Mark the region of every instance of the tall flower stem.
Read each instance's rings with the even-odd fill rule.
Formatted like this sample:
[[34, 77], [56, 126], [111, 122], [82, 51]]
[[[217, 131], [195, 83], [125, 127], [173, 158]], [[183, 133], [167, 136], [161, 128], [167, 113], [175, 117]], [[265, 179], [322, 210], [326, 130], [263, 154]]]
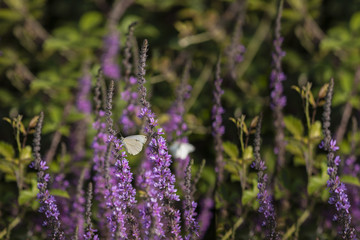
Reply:
[[171, 173], [170, 166], [172, 162], [171, 157], [168, 153], [166, 141], [164, 137], [164, 133], [162, 128], [157, 128], [158, 124], [155, 116], [150, 107], [150, 103], [146, 100], [147, 91], [144, 85], [146, 81], [145, 78], [146, 55], [148, 48], [148, 41], [145, 39], [141, 48], [138, 73], [138, 81], [140, 100], [142, 106], [139, 117], [145, 120], [145, 126], [144, 131], [149, 136], [150, 140], [147, 150], [147, 160], [152, 167], [145, 172], [145, 182], [151, 202], [147, 209], [152, 212], [152, 227], [150, 234], [154, 235], [152, 239], [163, 239], [164, 237], [167, 239], [182, 239], [181, 235], [181, 227], [180, 222], [181, 216], [179, 210], [174, 209], [173, 204], [180, 199], [176, 192], [175, 183], [175, 176]]
[[274, 121], [274, 125], [276, 133], [275, 140], [275, 151], [277, 155], [277, 167], [279, 171], [285, 164], [285, 142], [284, 140], [285, 136], [284, 134], [283, 109], [286, 104], [286, 98], [283, 94], [283, 87], [282, 83], [286, 78], [282, 71], [281, 60], [285, 56], [285, 52], [281, 49], [281, 45], [283, 41], [283, 39], [280, 34], [281, 28], [281, 19], [283, 4], [283, 0], [280, 0], [276, 22], [275, 30], [274, 51], [272, 55], [273, 60], [274, 68], [271, 73], [270, 80], [271, 96], [271, 107], [273, 111]]
[[330, 196], [328, 203], [335, 206], [337, 213], [334, 215], [333, 220], [339, 222], [341, 230], [338, 234], [344, 239], [356, 239], [356, 235], [355, 230], [351, 225], [350, 203], [348, 198], [347, 191], [345, 184], [341, 182], [340, 178], [338, 175], [338, 167], [341, 161], [340, 157], [338, 156], [335, 157], [335, 152], [340, 149], [336, 144], [336, 140], [333, 140], [331, 136], [330, 126], [331, 116], [331, 106], [334, 84], [334, 80], [331, 78], [327, 93], [326, 100], [324, 105], [323, 120], [323, 130], [324, 138], [319, 147], [323, 149], [327, 152], [327, 162], [328, 168], [327, 172], [329, 176], [329, 180], [327, 182], [327, 187], [329, 188]]
[[[111, 80], [107, 98], [106, 114], [108, 133], [108, 137], [107, 141], [108, 145], [107, 153], [111, 154], [105, 162], [106, 182], [106, 186], [107, 192], [106, 197], [107, 205], [112, 211], [111, 217], [108, 220], [115, 239], [140, 239], [140, 234], [137, 222], [134, 215], [136, 200], [135, 198], [136, 192], [132, 185], [133, 175], [131, 172], [128, 162], [126, 153], [122, 141], [116, 137], [116, 133], [113, 128], [112, 111], [112, 103], [114, 88], [114, 80]], [[110, 168], [109, 157], [111, 156], [115, 161], [115, 166]]]
[[278, 240], [280, 239], [279, 235], [276, 231], [276, 220], [275, 211], [274, 207], [272, 203], [272, 195], [268, 192], [267, 187], [268, 176], [264, 172], [267, 168], [265, 162], [261, 158], [260, 152], [261, 142], [261, 135], [260, 137], [261, 130], [262, 116], [260, 116], [257, 124], [254, 142], [254, 155], [255, 161], [250, 165], [258, 171], [258, 186], [259, 192], [257, 196], [260, 206], [258, 211], [264, 216], [264, 220], [262, 224], [267, 229], [267, 233], [266, 238], [270, 240]]
[[215, 84], [214, 97], [214, 104], [212, 110], [212, 122], [213, 120], [212, 126], [213, 130], [212, 134], [214, 138], [215, 143], [216, 165], [217, 181], [217, 185], [220, 185], [222, 182], [224, 177], [223, 174], [224, 168], [222, 136], [224, 133], [225, 129], [222, 123], [222, 114], [225, 112], [221, 104], [221, 97], [224, 92], [221, 87], [222, 82], [223, 80], [220, 76], [220, 60], [219, 58], [216, 68], [216, 76], [214, 84]]
[[38, 171], [37, 176], [38, 182], [37, 186], [39, 190], [37, 197], [39, 199], [40, 205], [39, 212], [44, 213], [47, 220], [43, 221], [43, 225], [47, 226], [50, 230], [50, 235], [51, 239], [57, 239], [61, 240], [65, 239], [65, 235], [61, 227], [61, 222], [59, 217], [60, 213], [55, 199], [53, 195], [51, 195], [48, 189], [48, 183], [50, 179], [50, 175], [44, 172], [49, 168], [45, 160], [41, 160], [40, 150], [41, 132], [43, 123], [44, 115], [42, 111], [37, 123], [36, 130], [34, 136], [33, 146], [34, 158], [34, 162], [29, 166], [34, 168]]

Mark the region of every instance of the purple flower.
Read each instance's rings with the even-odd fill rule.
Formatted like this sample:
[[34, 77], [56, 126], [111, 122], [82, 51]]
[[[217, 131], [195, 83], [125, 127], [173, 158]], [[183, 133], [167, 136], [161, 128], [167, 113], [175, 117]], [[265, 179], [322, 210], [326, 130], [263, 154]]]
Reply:
[[244, 45], [240, 44], [238, 44], [234, 50], [235, 52], [235, 62], [238, 63], [242, 62], [244, 58], [243, 57], [243, 56], [246, 51], [246, 49]]
[[[184, 117], [185, 111], [184, 101], [189, 98], [192, 87], [187, 84], [189, 71], [190, 71], [190, 61], [185, 67], [184, 75], [176, 93], [176, 99], [175, 101], [168, 111], [169, 119], [164, 125], [164, 130], [167, 136], [167, 140], [173, 144], [173, 147], [176, 142], [180, 145], [182, 143], [188, 143], [189, 141], [187, 136], [184, 136], [184, 132], [188, 131], [187, 125], [184, 121]], [[185, 192], [184, 180], [186, 167], [188, 166], [190, 160], [190, 156], [187, 155], [185, 158], [176, 157], [175, 161], [174, 161], [176, 165], [175, 170], [176, 177], [179, 181], [180, 188]]]
[[284, 132], [283, 109], [286, 104], [286, 98], [283, 94], [283, 84], [282, 82], [286, 80], [286, 77], [282, 70], [282, 66], [281, 62], [283, 57], [285, 56], [285, 52], [281, 48], [283, 37], [281, 37], [281, 25], [282, 7], [283, 9], [282, 3], [279, 6], [276, 20], [275, 31], [275, 38], [273, 42], [274, 46], [274, 51], [272, 55], [273, 64], [274, 66], [270, 76], [270, 87], [271, 91], [270, 96], [270, 106], [273, 112], [274, 120], [274, 125], [276, 134], [275, 139], [275, 146], [277, 158], [277, 168], [280, 169], [284, 166], [285, 162], [285, 147], [286, 145]]
[[[145, 125], [144, 130], [147, 135], [151, 136], [149, 144], [146, 150], [146, 155], [148, 163], [146, 165], [150, 167], [144, 171], [145, 178], [141, 178], [147, 181], [142, 183], [142, 186], [146, 186], [146, 190], [150, 200], [151, 200], [151, 204], [147, 206], [152, 215], [153, 222], [152, 224], [154, 233], [156, 238], [165, 237], [175, 239], [182, 239], [181, 234], [180, 215], [178, 211], [173, 208], [172, 203], [180, 200], [175, 187], [175, 176], [171, 173], [170, 166], [172, 162], [171, 157], [168, 153], [166, 141], [164, 137], [163, 138], [164, 132], [160, 127], [158, 130], [156, 128], [158, 124], [155, 115], [150, 108], [150, 104], [146, 98], [146, 89], [144, 85], [146, 81], [144, 77], [145, 75], [146, 54], [148, 45], [145, 39], [141, 50], [138, 74], [138, 80], [140, 99], [142, 106], [139, 117], [145, 120]], [[143, 218], [142, 221], [145, 222], [147, 218]]]
[[[105, 235], [106, 232], [108, 232], [107, 225], [107, 220], [111, 215], [111, 211], [107, 208], [106, 203], [104, 200], [106, 191], [105, 166], [105, 161], [107, 149], [107, 143], [108, 135], [106, 132], [106, 125], [104, 117], [106, 112], [100, 110], [96, 122], [93, 123], [93, 128], [98, 131], [93, 140], [92, 146], [93, 152], [93, 162], [94, 178], [93, 176], [94, 184], [94, 197], [98, 202], [98, 209], [99, 229], [103, 234], [100, 235]], [[114, 161], [111, 155], [109, 161], [113, 163]], [[111, 178], [110, 181], [114, 181]]]
[[[59, 197], [55, 197], [56, 200], [62, 217], [62, 225], [64, 229], [65, 234], [66, 234], [70, 235], [74, 233], [76, 226], [76, 224], [73, 224], [73, 220], [71, 216], [71, 209], [70, 211], [71, 200], [67, 198]], [[52, 186], [53, 189], [60, 189], [64, 191], [67, 191], [70, 184], [65, 178], [65, 174], [63, 173], [59, 173], [54, 179]]]
[[334, 152], [340, 149], [336, 144], [336, 140], [331, 139], [328, 143], [327, 147], [324, 142], [320, 144], [322, 148], [326, 149], [328, 152], [327, 159], [328, 157], [328, 168], [327, 172], [329, 176], [329, 180], [327, 182], [327, 187], [329, 188], [330, 196], [328, 201], [330, 205], [334, 205], [337, 212], [332, 219], [341, 223], [342, 230], [341, 235], [343, 239], [356, 239], [355, 230], [351, 225], [351, 220], [352, 218], [349, 210], [351, 205], [346, 192], [346, 188], [345, 184], [341, 182], [340, 178], [338, 175], [338, 167], [341, 161], [339, 156], [334, 157]]
[[336, 146], [336, 140], [331, 139], [333, 140], [330, 141], [330, 149], [335, 152], [336, 151], [340, 149], [338, 148], [340, 147]]
[[44, 171], [48, 169], [49, 168], [46, 164], [46, 161], [40, 161], [40, 170], [43, 170]]
[[202, 209], [198, 217], [198, 222], [200, 223], [200, 227], [199, 231], [200, 235], [200, 239], [203, 239], [204, 236], [209, 227], [213, 217], [213, 213], [211, 210], [214, 206], [214, 200], [211, 198], [213, 197], [205, 197], [200, 203], [201, 209]]
[[[360, 231], [360, 188], [357, 186], [350, 184], [346, 184], [346, 186], [348, 190], [349, 197], [351, 206], [352, 206], [351, 210], [353, 223], [357, 227], [355, 227], [358, 232]], [[350, 175], [354, 177], [359, 177], [360, 173], [360, 164], [356, 163], [356, 157], [352, 156], [351, 156], [345, 161], [344, 172], [344, 173]]]
[[101, 59], [101, 63], [103, 71], [105, 76], [114, 79], [119, 79], [120, 77], [120, 69], [117, 62], [117, 56], [119, 49], [119, 38], [117, 30], [112, 32], [104, 38], [104, 51]]
[[262, 225], [268, 230], [267, 235], [268, 239], [273, 239], [275, 240], [280, 239], [279, 235], [276, 231], [276, 221], [275, 210], [272, 203], [272, 198], [266, 189], [267, 187], [268, 175], [263, 173], [266, 169], [266, 163], [261, 159], [260, 151], [261, 141], [261, 135], [260, 137], [261, 128], [262, 116], [260, 116], [257, 124], [254, 142], [254, 155], [255, 161], [252, 165], [258, 172], [258, 182], [257, 186], [259, 190], [257, 197], [260, 205], [258, 211], [263, 214], [264, 218], [265, 218]]
[[275, 67], [276, 68], [272, 70], [270, 77], [270, 87], [272, 90], [270, 95], [271, 97], [271, 107], [273, 110], [277, 108], [278, 108], [282, 109], [286, 104], [286, 97], [282, 95], [283, 93], [283, 87], [282, 82], [287, 79], [286, 78], [285, 74], [282, 72], [281, 67], [281, 59], [285, 56], [285, 52], [281, 50], [281, 45], [283, 41], [283, 37], [280, 37], [274, 40], [274, 42], [275, 51], [272, 55], [273, 60]]
[[34, 155], [34, 164], [32, 164], [38, 172], [37, 177], [38, 182], [37, 186], [39, 190], [37, 197], [40, 203], [39, 212], [43, 213], [47, 219], [42, 224], [49, 227], [51, 231], [50, 236], [53, 239], [65, 239], [65, 235], [61, 228], [61, 222], [59, 218], [60, 213], [54, 196], [50, 195], [48, 188], [48, 183], [50, 179], [49, 175], [44, 172], [48, 167], [45, 160], [41, 160], [40, 150], [41, 132], [43, 121], [44, 116], [42, 112], [37, 123], [33, 145], [34, 145], [33, 151]]
[[87, 71], [84, 76], [82, 76], [79, 80], [78, 90], [76, 100], [76, 106], [79, 111], [86, 114], [90, 114], [91, 112], [91, 103], [88, 98], [91, 88], [91, 76]]
[[121, 93], [121, 97], [123, 101], [127, 103], [126, 107], [123, 110], [122, 114], [119, 121], [122, 126], [123, 132], [128, 135], [134, 133], [136, 129], [136, 123], [133, 119], [138, 115], [139, 115], [140, 107], [138, 104], [138, 96], [137, 92], [133, 91], [133, 88], [136, 83], [137, 79], [135, 77], [131, 76], [130, 77], [126, 83], [126, 85], [125, 90]]

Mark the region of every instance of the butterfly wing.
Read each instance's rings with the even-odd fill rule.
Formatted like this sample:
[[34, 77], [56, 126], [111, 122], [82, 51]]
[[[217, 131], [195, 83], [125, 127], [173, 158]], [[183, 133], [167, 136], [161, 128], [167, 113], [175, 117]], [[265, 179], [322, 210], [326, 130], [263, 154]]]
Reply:
[[188, 155], [190, 153], [194, 151], [195, 149], [195, 147], [191, 144], [189, 143], [175, 142], [170, 148], [175, 158], [185, 159]]
[[133, 139], [142, 143], [143, 144], [145, 144], [147, 140], [147, 136], [143, 135], [130, 135], [132, 136], [128, 136], [124, 139]]
[[147, 137], [143, 135], [131, 135], [133, 136], [129, 136], [123, 139], [123, 142], [126, 150], [129, 154], [134, 155], [138, 154], [142, 149], [144, 144], [146, 143]]

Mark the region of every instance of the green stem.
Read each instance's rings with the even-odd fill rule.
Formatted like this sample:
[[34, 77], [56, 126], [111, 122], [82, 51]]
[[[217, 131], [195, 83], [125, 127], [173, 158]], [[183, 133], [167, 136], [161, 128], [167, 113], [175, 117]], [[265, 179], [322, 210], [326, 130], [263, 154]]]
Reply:
[[284, 240], [288, 239], [294, 234], [298, 235], [301, 225], [309, 218], [310, 214], [312, 211], [314, 206], [314, 202], [313, 201], [310, 205], [302, 214], [298, 219], [296, 223], [294, 224], [287, 230], [282, 239]]
[[232, 236], [234, 237], [236, 230], [241, 226], [245, 219], [248, 213], [247, 211], [243, 214], [244, 215], [238, 218], [238, 219], [230, 230], [227, 231], [225, 235], [220, 239], [222, 240], [226, 240], [230, 238]]
[[[22, 218], [24, 214], [24, 212], [22, 212], [22, 213], [18, 215], [20, 216], [15, 217], [12, 221], [8, 226], [7, 228], [3, 229], [0, 233], [0, 239], [5, 239], [3, 238], [7, 239], [10, 239], [10, 234], [13, 228], [14, 228], [20, 223]], [[6, 238], [5, 237], [6, 235]]]
[[21, 191], [23, 184], [23, 165], [21, 159], [21, 150], [22, 152], [20, 137], [20, 132], [21, 124], [20, 126], [21, 118], [19, 115], [16, 119], [16, 140], [18, 151], [19, 156], [18, 163], [18, 167], [17, 172], [15, 169], [16, 180], [17, 178], [17, 184], [19, 192]]

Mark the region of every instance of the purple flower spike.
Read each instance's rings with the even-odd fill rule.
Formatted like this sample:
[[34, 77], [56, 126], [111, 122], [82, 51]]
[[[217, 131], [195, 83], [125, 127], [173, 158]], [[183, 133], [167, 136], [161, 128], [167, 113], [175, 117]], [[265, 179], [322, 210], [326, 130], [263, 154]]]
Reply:
[[263, 227], [266, 227], [267, 231], [267, 239], [277, 240], [281, 239], [279, 235], [276, 231], [276, 221], [275, 210], [272, 203], [272, 197], [267, 190], [267, 186], [268, 176], [264, 172], [266, 168], [265, 162], [261, 158], [260, 152], [261, 140], [261, 135], [260, 137], [261, 128], [262, 116], [260, 116], [257, 124], [254, 142], [254, 156], [255, 160], [252, 165], [258, 172], [258, 186], [259, 192], [257, 196], [260, 206], [258, 211], [264, 216], [264, 220], [262, 224]]
[[131, 172], [128, 162], [126, 152], [122, 141], [116, 137], [116, 133], [113, 128], [112, 111], [112, 103], [114, 88], [114, 80], [111, 80], [107, 98], [106, 113], [106, 118], [108, 125], [108, 137], [107, 141], [108, 147], [107, 151], [111, 149], [111, 155], [115, 162], [114, 167], [110, 167], [109, 159], [105, 159], [106, 188], [105, 197], [106, 205], [111, 212], [111, 215], [108, 219], [110, 229], [112, 233], [112, 237], [116, 239], [129, 239], [131, 235], [131, 239], [140, 239], [140, 234], [137, 222], [134, 215], [136, 200], [135, 198], [136, 192], [132, 185], [133, 175]]
[[[140, 55], [140, 58], [138, 74], [138, 81], [140, 100], [142, 107], [140, 111], [139, 117], [145, 120], [145, 125], [144, 129], [146, 134], [151, 137], [146, 152], [147, 158], [145, 162], [146, 167], [142, 179], [146, 181], [139, 183], [145, 187], [148, 195], [151, 202], [143, 211], [146, 209], [152, 213], [153, 229], [146, 230], [155, 233], [155, 239], [165, 238], [170, 239], [181, 239], [180, 211], [173, 209], [173, 202], [180, 200], [175, 187], [175, 177], [171, 172], [170, 167], [172, 162], [171, 157], [168, 153], [166, 141], [164, 137], [163, 138], [164, 133], [162, 129], [157, 130], [156, 128], [158, 124], [155, 115], [150, 108], [150, 104], [146, 98], [146, 93], [147, 91], [144, 85], [146, 81], [144, 77], [145, 73], [146, 56], [148, 45], [147, 40], [144, 40]], [[143, 215], [142, 223], [146, 223], [147, 219], [147, 213], [141, 215]]]
[[76, 105], [78, 110], [86, 114], [90, 114], [92, 109], [91, 108], [91, 103], [89, 99], [88, 98], [91, 88], [91, 76], [87, 71], [84, 76], [79, 79], [79, 86], [77, 95], [76, 100]]
[[[353, 219], [352, 219], [354, 224], [357, 231], [360, 232], [360, 187], [352, 185], [353, 184], [346, 184], [346, 186], [348, 190], [349, 197], [351, 204], [352, 207], [351, 211]], [[354, 177], [356, 177], [360, 176], [360, 164], [356, 163], [356, 158], [355, 156], [351, 156], [345, 161], [344, 172], [345, 174], [350, 175]]]
[[34, 146], [33, 150], [34, 154], [34, 164], [32, 164], [37, 172], [38, 170], [37, 177], [38, 182], [37, 186], [39, 190], [37, 197], [40, 203], [39, 212], [44, 213], [46, 219], [43, 223], [44, 226], [48, 226], [50, 231], [49, 237], [52, 239], [58, 239], [62, 240], [65, 239], [65, 235], [61, 227], [61, 222], [59, 218], [60, 212], [57, 205], [55, 198], [50, 194], [47, 186], [50, 179], [49, 175], [44, 172], [49, 167], [46, 165], [46, 161], [41, 160], [40, 150], [41, 132], [43, 121], [44, 116], [42, 112], [41, 112], [37, 123], [35, 135], [33, 144]]
[[334, 205], [337, 212], [332, 219], [338, 222], [341, 228], [341, 232], [338, 232], [342, 239], [347, 239], [352, 240], [356, 239], [355, 228], [351, 226], [351, 222], [352, 218], [350, 212], [350, 204], [346, 190], [345, 184], [340, 181], [340, 177], [338, 175], [338, 167], [341, 161], [339, 156], [335, 157], [335, 151], [339, 150], [339, 148], [336, 144], [336, 140], [332, 139], [331, 140], [330, 122], [332, 94], [333, 94], [334, 82], [331, 78], [326, 97], [326, 103], [324, 104], [323, 121], [323, 126], [324, 140], [320, 145], [327, 153], [328, 171], [329, 179], [327, 182], [327, 186], [329, 189], [330, 197], [328, 201], [330, 205]]
[[121, 95], [122, 100], [128, 104], [126, 106], [122, 113], [121, 117], [119, 121], [122, 126], [123, 132], [128, 135], [134, 133], [136, 129], [136, 124], [133, 118], [139, 115], [140, 111], [140, 107], [138, 104], [138, 95], [136, 91], [133, 91], [133, 88], [137, 81], [136, 77], [130, 76], [128, 80], [126, 81], [126, 85], [127, 85]]
[[120, 78], [120, 69], [117, 62], [117, 56], [119, 49], [119, 38], [118, 33], [117, 31], [113, 31], [108, 35], [104, 38], [104, 52], [101, 59], [102, 64], [102, 68], [105, 76], [112, 79], [116, 79], [116, 80]]
[[283, 57], [285, 56], [285, 52], [281, 49], [281, 45], [283, 41], [283, 39], [280, 34], [281, 28], [281, 20], [283, 4], [282, 1], [279, 6], [276, 21], [275, 31], [274, 50], [272, 57], [274, 67], [271, 73], [270, 78], [270, 87], [271, 91], [270, 96], [271, 100], [270, 102], [270, 106], [273, 111], [274, 121], [274, 126], [276, 130], [275, 143], [275, 147], [277, 150], [276, 154], [277, 156], [277, 165], [278, 169], [281, 169], [285, 163], [285, 145], [286, 145], [284, 132], [283, 109], [286, 104], [286, 98], [283, 94], [283, 82], [286, 78], [286, 77], [282, 70], [282, 66], [281, 62]]

